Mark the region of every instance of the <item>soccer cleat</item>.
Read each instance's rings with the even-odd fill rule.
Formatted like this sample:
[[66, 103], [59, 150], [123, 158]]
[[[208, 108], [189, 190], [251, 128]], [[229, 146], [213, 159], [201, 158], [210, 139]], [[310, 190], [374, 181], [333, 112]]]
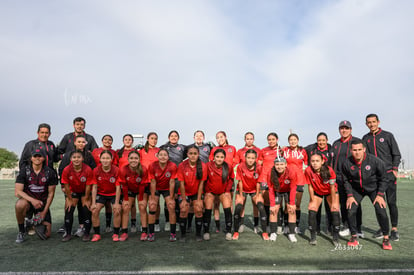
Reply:
[[245, 225], [243, 224], [242, 223], [239, 227], [239, 228], [238, 232], [241, 233], [245, 232], [244, 231]]
[[266, 232], [270, 233], [270, 227], [269, 224], [266, 228]]
[[169, 241], [171, 242], [175, 242], [177, 239], [176, 234], [174, 233], [170, 233]]
[[210, 233], [204, 233], [203, 238], [205, 241], [211, 240], [210, 239]]
[[96, 242], [100, 240], [101, 240], [101, 235], [97, 234], [94, 234], [91, 240], [91, 242]]
[[397, 230], [391, 230], [390, 240], [393, 241], [399, 241], [399, 234]]
[[389, 239], [387, 238], [386, 240], [384, 237], [382, 246], [384, 250], [392, 250], [392, 247]]
[[232, 240], [232, 234], [229, 232], [225, 234], [225, 239], [229, 241]]
[[340, 239], [335, 239], [335, 237], [332, 241], [333, 245], [336, 247], [338, 247], [340, 245], [339, 240]]
[[160, 232], [160, 225], [158, 224], [154, 224], [154, 231], [156, 232]]
[[298, 234], [302, 234], [302, 233], [299, 227], [295, 227], [295, 233]]
[[343, 229], [339, 231], [339, 235], [343, 237], [349, 236], [350, 235], [350, 231], [349, 228], [343, 228]]
[[85, 233], [85, 229], [81, 227], [80, 226], [74, 234], [75, 235], [80, 238], [82, 238]]
[[165, 232], [170, 231], [170, 223], [168, 222], [166, 222], [164, 227], [164, 231], [167, 231]]
[[365, 238], [365, 236], [363, 232], [361, 231], [359, 232], [357, 232], [357, 237], [363, 239]]
[[380, 239], [384, 238], [383, 237], [383, 234], [381, 229], [377, 230], [373, 235], [373, 238]]
[[66, 232], [65, 227], [65, 225], [62, 225], [57, 231], [57, 233], [61, 233], [62, 234]]
[[278, 226], [277, 229], [277, 233], [276, 231], [277, 235], [279, 235], [283, 234], [283, 227], [282, 226]]
[[28, 235], [32, 236], [36, 234], [36, 232], [34, 226], [32, 226], [28, 228], [27, 233]]
[[[239, 238], [239, 233], [237, 232], [235, 232], [232, 237], [232, 240], [238, 240]], [[227, 240], [227, 237], [226, 238]]]
[[105, 230], [106, 233], [108, 233], [112, 232], [112, 228], [109, 226], [107, 226]]
[[131, 232], [133, 233], [137, 232], [137, 227], [134, 225], [132, 225], [130, 229]]
[[288, 240], [293, 243], [296, 243], [297, 241], [295, 234], [288, 234]]
[[20, 243], [24, 242], [25, 238], [25, 233], [21, 232], [18, 233], [18, 234], [15, 242], [19, 244]]
[[150, 242], [154, 242], [155, 240], [155, 234], [153, 233], [149, 233], [151, 234], [148, 234], [147, 240]]
[[275, 233], [271, 233], [270, 235], [270, 239], [269, 237], [270, 241], [276, 241], [277, 237], [277, 234]]
[[269, 241], [269, 236], [267, 232], [263, 232], [265, 233], [262, 233], [262, 236], [263, 240], [268, 241]]
[[352, 236], [350, 240], [348, 241], [347, 245], [352, 247], [360, 245], [359, 244], [357, 236]]
[[86, 233], [85, 233], [82, 238], [82, 241], [85, 242], [89, 242], [90, 240], [90, 235]]
[[46, 226], [42, 224], [35, 226], [35, 230], [37, 235], [40, 239], [45, 240], [48, 238], [46, 234], [47, 230]]
[[122, 242], [127, 240], [128, 238], [128, 233], [122, 233], [119, 239], [119, 241], [121, 241]]
[[68, 234], [66, 234], [66, 236], [62, 238], [62, 242], [67, 242], [71, 240], [72, 239], [72, 235]]
[[112, 239], [114, 242], [118, 242], [119, 240], [119, 235], [118, 234], [114, 234], [112, 235]]
[[254, 233], [257, 234], [260, 232], [259, 226], [254, 226]]
[[143, 232], [142, 234], [141, 232], [140, 240], [142, 241], [146, 241], [148, 237], [147, 233]]
[[314, 246], [315, 245], [317, 244], [316, 235], [315, 237], [310, 239], [309, 244]]

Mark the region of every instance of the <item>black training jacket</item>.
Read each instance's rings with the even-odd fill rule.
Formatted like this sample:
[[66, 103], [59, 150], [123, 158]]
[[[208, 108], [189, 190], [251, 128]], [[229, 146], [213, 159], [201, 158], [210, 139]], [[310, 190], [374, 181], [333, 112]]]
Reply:
[[19, 162], [19, 170], [23, 170], [25, 166], [30, 164], [31, 156], [32, 151], [33, 151], [37, 148], [43, 150], [46, 156], [46, 160], [47, 166], [53, 169], [53, 163], [59, 161], [58, 156], [57, 149], [52, 141], [47, 141], [46, 143], [42, 142], [37, 139], [30, 141], [26, 143], [22, 152]]
[[356, 139], [356, 138], [352, 136], [345, 142], [343, 142], [341, 138], [335, 141], [332, 146], [332, 162], [331, 166], [334, 170], [337, 176], [337, 182], [341, 182], [342, 180], [342, 166], [346, 159], [351, 156], [351, 145], [352, 141]]

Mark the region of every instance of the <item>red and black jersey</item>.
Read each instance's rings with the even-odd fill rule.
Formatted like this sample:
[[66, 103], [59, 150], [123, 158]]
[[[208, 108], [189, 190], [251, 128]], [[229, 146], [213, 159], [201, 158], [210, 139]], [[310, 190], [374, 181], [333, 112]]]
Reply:
[[68, 184], [70, 188], [71, 192], [78, 193], [85, 193], [86, 187], [86, 185], [91, 185], [93, 181], [93, 172], [91, 168], [87, 165], [82, 163], [82, 166], [81, 171], [77, 172], [75, 170], [72, 163], [71, 164], [64, 168], [61, 179], [61, 183], [64, 184]]
[[197, 166], [191, 167], [189, 160], [188, 159], [184, 161], [178, 166], [177, 177], [179, 181], [183, 181], [185, 185], [185, 190], [186, 196], [192, 196], [198, 194], [198, 190], [200, 182], [202, 181], [206, 181], [207, 177], [207, 166], [205, 163], [201, 162], [202, 166], [202, 179], [198, 180], [196, 177], [197, 171]]
[[[102, 147], [98, 148], [97, 148], [92, 151], [92, 155], [97, 166], [98, 165], [100, 164], [100, 154], [101, 154], [103, 150], [107, 150]], [[112, 149], [109, 149], [109, 150], [112, 154], [113, 158], [112, 159], [112, 164], [116, 166], [118, 166], [119, 162], [118, 155], [116, 151]]]
[[53, 185], [57, 185], [58, 181], [56, 171], [45, 165], [38, 174], [35, 173], [31, 165], [25, 165], [22, 170], [20, 170], [18, 175], [16, 179], [16, 183], [24, 184], [24, 192], [31, 197], [43, 202], [47, 202], [48, 192], [48, 187]]
[[226, 192], [230, 192], [233, 185], [234, 179], [234, 173], [233, 168], [231, 165], [227, 165], [229, 166], [228, 174], [227, 178], [224, 183], [222, 179], [223, 167], [218, 168], [215, 163], [212, 161], [208, 163], [207, 164], [207, 178], [205, 186], [205, 192], [208, 193], [212, 193], [218, 195]]
[[148, 185], [148, 183], [144, 181], [148, 176], [147, 175], [148, 173], [147, 168], [143, 167], [142, 175], [140, 175], [136, 172], [132, 170], [131, 169], [129, 165], [121, 167], [119, 173], [119, 181], [122, 187], [122, 190], [124, 197], [125, 200], [128, 200], [128, 191], [130, 191], [134, 193], [142, 193]]
[[261, 156], [260, 160], [263, 161], [262, 166], [263, 167], [262, 174], [262, 180], [259, 182], [266, 182], [267, 178], [267, 177], [270, 173], [270, 172], [274, 165], [274, 160], [278, 157], [282, 157], [283, 155], [283, 150], [278, 146], [275, 148], [266, 147], [262, 149]]
[[303, 172], [298, 174], [298, 180], [297, 184], [302, 186], [306, 183], [306, 179], [304, 178], [303, 169], [303, 165], [307, 165], [308, 161], [308, 157], [306, 152], [305, 149], [301, 148], [296, 148], [298, 149], [293, 150], [289, 147], [285, 147], [284, 149], [283, 147], [283, 155], [287, 162], [287, 165], [295, 167], [297, 170]]
[[98, 195], [111, 196], [115, 196], [116, 194], [116, 186], [120, 186], [119, 179], [118, 181], [119, 175], [119, 168], [113, 165], [111, 167], [110, 171], [108, 172], [103, 171], [102, 166], [100, 165], [93, 170], [93, 175], [94, 173], [92, 184], [96, 184], [98, 188], [97, 193]]
[[370, 133], [364, 135], [363, 140], [366, 144], [367, 152], [372, 154], [384, 161], [386, 168], [387, 172], [391, 172], [393, 170], [397, 170], [401, 160], [401, 154], [397, 143], [392, 133], [383, 130], [381, 128], [375, 133]]
[[249, 149], [253, 149], [257, 154], [257, 158], [256, 162], [260, 160], [259, 159], [263, 158], [261, 156], [261, 149], [255, 146], [251, 148], [245, 147], [244, 147], [238, 150], [236, 154], [235, 161], [234, 163], [237, 164], [244, 162], [245, 162], [245, 154]]
[[271, 181], [271, 173], [268, 174], [268, 177], [266, 182], [268, 183], [270, 204], [271, 206], [275, 206], [275, 192], [282, 193], [290, 192], [289, 195], [289, 203], [290, 205], [294, 205], [295, 203], [297, 183], [298, 181], [298, 174], [302, 172], [293, 167], [286, 167], [286, 169], [284, 173], [278, 177], [279, 183], [279, 189], [275, 189], [274, 185]]
[[330, 176], [329, 180], [325, 181], [324, 181], [320, 175], [320, 174], [314, 172], [311, 167], [307, 167], [305, 170], [305, 177], [307, 181], [307, 184], [311, 184], [314, 191], [316, 193], [319, 195], [329, 195], [331, 194], [330, 187], [331, 185], [335, 185], [335, 191], [337, 191], [336, 176], [336, 175], [332, 168], [328, 166], [330, 174]]
[[118, 159], [118, 167], [121, 168], [129, 164], [128, 160], [128, 156], [131, 151], [136, 151], [136, 149], [132, 148], [130, 149], [123, 149], [122, 153], [121, 154], [121, 149], [117, 150]]
[[255, 193], [257, 188], [257, 184], [259, 181], [260, 175], [262, 171], [262, 166], [258, 164], [256, 164], [256, 169], [249, 170], [245, 162], [243, 162], [237, 166], [236, 179], [237, 180], [242, 182], [243, 186], [243, 192], [248, 193]]
[[323, 149], [319, 148], [317, 142], [306, 147], [305, 149], [308, 155], [308, 165], [310, 165], [310, 159], [312, 155], [316, 153], [320, 153], [323, 157], [325, 162], [331, 167], [333, 154], [331, 145], [329, 144]]
[[170, 180], [173, 179], [177, 178], [177, 168], [176, 164], [170, 161], [167, 162], [166, 166], [162, 169], [160, 166], [159, 161], [156, 161], [149, 166], [149, 180], [155, 180], [156, 182], [156, 190], [162, 191], [169, 190], [170, 188]]
[[209, 158], [211, 162], [214, 158], [214, 153], [217, 149], [221, 149], [225, 150], [226, 154], [225, 161], [228, 165], [233, 166], [235, 161], [236, 154], [237, 152], [235, 147], [231, 145], [226, 145], [222, 146], [217, 146], [212, 149], [210, 153], [210, 157]]
[[158, 153], [160, 149], [156, 147], [154, 148], [149, 148], [147, 153], [144, 148], [140, 150], [139, 149], [140, 161], [143, 167], [145, 167], [148, 169], [151, 163], [158, 161]]

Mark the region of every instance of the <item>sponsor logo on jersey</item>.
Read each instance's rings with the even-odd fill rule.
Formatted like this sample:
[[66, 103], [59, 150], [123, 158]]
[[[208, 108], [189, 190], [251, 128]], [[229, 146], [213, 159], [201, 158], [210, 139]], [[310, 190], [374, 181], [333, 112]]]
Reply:
[[368, 171], [371, 170], [371, 166], [369, 165], [368, 165], [364, 168]]
[[116, 180], [115, 177], [112, 177], [108, 180], [112, 183], [115, 183]]
[[171, 177], [171, 173], [170, 172], [166, 172], [165, 175], [165, 177], [170, 178]]

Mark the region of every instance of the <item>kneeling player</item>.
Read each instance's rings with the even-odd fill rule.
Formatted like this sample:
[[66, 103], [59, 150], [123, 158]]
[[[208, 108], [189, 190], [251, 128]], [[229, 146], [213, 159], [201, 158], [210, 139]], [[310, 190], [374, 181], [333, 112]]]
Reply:
[[310, 200], [308, 208], [309, 212], [308, 221], [311, 234], [310, 245], [317, 245], [316, 237], [317, 233], [317, 212], [324, 198], [326, 198], [332, 214], [333, 232], [333, 242], [336, 246], [338, 244], [340, 224], [339, 205], [339, 196], [337, 191], [335, 171], [326, 164], [321, 153], [314, 153], [311, 157], [310, 162], [310, 166], [306, 168], [305, 175], [309, 188]]
[[57, 183], [57, 176], [54, 170], [45, 165], [45, 153], [42, 149], [36, 148], [31, 154], [31, 163], [24, 166], [20, 171], [16, 179], [15, 190], [15, 195], [18, 199], [15, 206], [16, 217], [19, 229], [19, 232], [17, 236], [16, 243], [23, 243], [25, 236], [24, 218], [26, 217], [26, 213], [29, 211], [35, 214], [35, 221], [37, 225], [35, 228], [36, 232], [40, 238], [44, 240], [50, 237], [51, 229], [51, 215], [49, 209], [54, 197], [55, 190]]

